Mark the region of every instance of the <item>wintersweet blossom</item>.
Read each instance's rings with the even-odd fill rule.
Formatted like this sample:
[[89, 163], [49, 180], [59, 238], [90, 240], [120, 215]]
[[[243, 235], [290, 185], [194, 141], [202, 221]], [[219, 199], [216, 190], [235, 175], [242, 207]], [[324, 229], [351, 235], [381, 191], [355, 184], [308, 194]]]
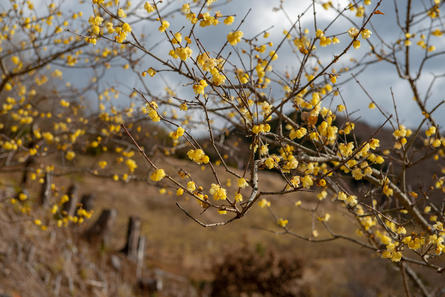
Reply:
[[219, 185], [212, 183], [209, 192], [212, 196], [213, 195], [214, 200], [225, 200], [227, 197], [226, 189], [223, 188]]
[[230, 44], [234, 46], [235, 45], [240, 41], [243, 35], [243, 32], [241, 31], [234, 31], [236, 32], [232, 32], [227, 35], [227, 39]]
[[157, 29], [161, 32], [162, 32], [166, 31], [169, 28], [170, 24], [168, 21], [164, 20], [161, 22], [161, 26]]
[[239, 178], [238, 181], [238, 187], [243, 188], [247, 186], [248, 186], [248, 184], [245, 178]]
[[147, 13], [151, 13], [154, 12], [155, 9], [154, 8], [149, 2], [145, 2], [144, 6], [144, 10], [145, 9]]
[[283, 228], [286, 227], [287, 223], [288, 225], [288, 220], [286, 219], [280, 218], [277, 220], [277, 224], [281, 227]]
[[192, 160], [198, 164], [205, 164], [209, 163], [209, 157], [204, 153], [205, 152], [201, 149], [192, 150], [194, 149], [187, 151], [187, 156]]
[[197, 84], [193, 85], [193, 89], [196, 94], [199, 94], [204, 95], [204, 90], [208, 85], [206, 81], [204, 80], [199, 80], [201, 81]]
[[266, 207], [270, 207], [271, 203], [267, 200], [263, 198], [263, 199], [258, 202], [258, 205], [262, 208]]

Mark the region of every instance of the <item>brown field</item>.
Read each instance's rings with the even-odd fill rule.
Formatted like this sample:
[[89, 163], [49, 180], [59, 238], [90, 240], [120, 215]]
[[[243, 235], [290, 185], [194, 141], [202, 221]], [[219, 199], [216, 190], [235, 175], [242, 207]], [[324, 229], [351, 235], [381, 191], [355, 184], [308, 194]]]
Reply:
[[[202, 210], [196, 201], [176, 197], [174, 188], [166, 187], [167, 194], [160, 194], [160, 187], [150, 182], [116, 182], [108, 178], [72, 174], [55, 181], [67, 187], [72, 181], [79, 185], [80, 194], [89, 193], [94, 195], [95, 214], [88, 224], [94, 221], [103, 208], [115, 208], [118, 212], [117, 220], [113, 228], [110, 245], [102, 248], [91, 247], [81, 239], [80, 233], [85, 226], [58, 229], [54, 227], [47, 231], [41, 231], [31, 224], [29, 217], [13, 213], [4, 201], [2, 205], [0, 235], [1, 239], [0, 252], [0, 289], [18, 296], [46, 296], [53, 296], [57, 275], [61, 275], [59, 295], [64, 296], [74, 288], [76, 292], [89, 296], [107, 296], [111, 290], [120, 296], [131, 296], [134, 279], [134, 269], [119, 254], [119, 258], [125, 265], [118, 273], [110, 267], [109, 258], [124, 245], [128, 216], [137, 216], [142, 218], [144, 235], [148, 238], [144, 268], [145, 275], [162, 272], [168, 278], [181, 280], [174, 285], [166, 282], [164, 291], [155, 296], [205, 296], [200, 287], [213, 280], [212, 267], [224, 254], [245, 245], [258, 249], [276, 251], [284, 257], [297, 257], [303, 260], [304, 266], [303, 282], [309, 286], [313, 296], [403, 296], [400, 275], [393, 266], [370, 251], [342, 240], [337, 240], [324, 243], [312, 243], [281, 234], [269, 210], [257, 205], [243, 218], [223, 227], [203, 228], [185, 215], [176, 205], [176, 201], [204, 222], [214, 222], [224, 220], [226, 216], [210, 211], [199, 214]], [[289, 221], [289, 229], [304, 236], [310, 236], [312, 229], [312, 218], [310, 213], [294, 205], [295, 201], [302, 200], [304, 209], [313, 207], [317, 199], [313, 193], [300, 192], [289, 196], [271, 198], [273, 212]], [[188, 161], [159, 156], [157, 161], [173, 176], [180, 167], [190, 173], [196, 181], [204, 185], [212, 183], [212, 175], [209, 169], [204, 170]], [[325, 202], [322, 209], [332, 214], [331, 221], [334, 231], [354, 236], [354, 223], [347, 213], [330, 201]], [[282, 185], [278, 176], [272, 173], [265, 173], [260, 176], [262, 186], [268, 189], [280, 189]], [[14, 183], [18, 176], [2, 174], [3, 188]], [[92, 157], [82, 157], [77, 165], [82, 166], [91, 162]], [[216, 169], [224, 182], [228, 177], [221, 166]], [[320, 239], [327, 236], [317, 221], [314, 226], [320, 231]], [[140, 159], [138, 171], [143, 173], [148, 172]], [[35, 256], [28, 260], [30, 246], [34, 249]], [[107, 283], [107, 291], [97, 284]], [[109, 155], [102, 158], [110, 160], [114, 157]], [[232, 185], [237, 183], [232, 177]], [[24, 275], [28, 281], [22, 282]]]

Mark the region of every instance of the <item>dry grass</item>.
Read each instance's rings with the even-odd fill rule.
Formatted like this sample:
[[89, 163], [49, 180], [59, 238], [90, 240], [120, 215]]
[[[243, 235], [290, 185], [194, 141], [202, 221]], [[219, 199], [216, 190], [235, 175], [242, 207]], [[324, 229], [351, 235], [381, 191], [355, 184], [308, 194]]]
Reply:
[[[370, 252], [344, 241], [337, 240], [329, 243], [310, 243], [287, 236], [274, 234], [278, 229], [268, 210], [255, 206], [245, 217], [226, 226], [207, 229], [200, 226], [187, 217], [175, 204], [177, 200], [187, 209], [204, 221], [211, 222], [222, 220], [225, 216], [212, 211], [207, 211], [202, 214], [199, 206], [195, 201], [184, 198], [177, 198], [174, 194], [176, 189], [166, 187], [169, 194], [161, 195], [157, 186], [150, 182], [138, 182], [124, 183], [93, 176], [72, 175], [55, 181], [66, 186], [75, 181], [80, 187], [80, 194], [91, 193], [96, 197], [95, 204], [96, 211], [93, 222], [103, 208], [114, 208], [118, 210], [117, 221], [113, 230], [113, 239], [106, 251], [118, 251], [124, 244], [127, 220], [129, 216], [139, 216], [143, 223], [143, 232], [148, 238], [146, 264], [147, 272], [156, 268], [199, 282], [206, 282], [212, 280], [211, 267], [220, 258], [224, 251], [237, 248], [246, 243], [262, 249], [271, 249], [301, 257], [305, 263], [304, 281], [312, 288], [314, 296], [392, 296], [400, 288], [400, 276], [382, 260]], [[39, 231], [28, 222], [12, 224], [2, 222], [0, 252], [6, 253], [13, 243], [29, 241], [36, 247], [40, 256], [34, 260], [34, 266], [44, 265], [53, 276], [64, 269], [68, 273], [82, 274], [83, 278], [77, 278], [76, 285], [83, 280], [97, 278], [99, 272], [85, 273], [90, 262], [98, 270], [105, 269], [101, 276], [109, 280], [122, 279], [122, 275], [113, 272], [102, 252], [88, 247], [84, 242], [75, 240], [69, 244], [73, 239], [71, 232], [59, 230], [55, 232], [57, 239], [50, 239], [52, 233]], [[294, 206], [295, 201], [302, 200], [305, 207], [310, 207], [316, 200], [314, 194], [301, 192], [289, 196], [270, 198], [274, 212], [288, 219], [290, 229], [308, 237], [312, 230], [312, 217], [308, 212]], [[15, 251], [10, 261], [3, 257], [0, 263], [10, 271], [7, 277], [0, 277], [0, 289], [17, 291], [24, 296], [46, 296], [41, 292], [50, 291], [49, 287], [36, 277], [30, 277], [29, 285], [33, 288], [34, 295], [23, 294], [28, 285], [21, 287], [17, 285], [23, 277], [22, 273], [30, 273], [23, 263], [11, 260], [19, 255]], [[198, 183], [207, 185], [213, 182], [209, 169], [204, 170], [188, 161], [158, 156], [157, 161], [169, 174], [174, 175], [181, 168], [189, 172]], [[353, 234], [354, 228], [350, 217], [333, 203], [328, 203], [324, 210], [334, 214], [331, 220], [335, 231]], [[260, 177], [263, 186], [269, 190], [280, 189], [282, 185], [277, 175], [265, 172]], [[67, 248], [79, 244], [77, 257], [82, 256], [81, 261], [71, 257], [68, 263], [64, 257]], [[221, 166], [216, 169], [225, 183], [228, 177]], [[91, 161], [90, 157], [82, 157], [80, 163], [87, 164]], [[139, 172], [144, 172], [148, 177], [148, 172], [140, 163]], [[91, 293], [92, 289], [87, 287], [83, 289]], [[130, 292], [132, 286], [124, 282], [128, 288]], [[104, 154], [103, 158], [113, 158]], [[62, 283], [66, 290], [68, 284]], [[236, 182], [232, 177], [232, 185]], [[14, 176], [8, 175], [13, 180]]]

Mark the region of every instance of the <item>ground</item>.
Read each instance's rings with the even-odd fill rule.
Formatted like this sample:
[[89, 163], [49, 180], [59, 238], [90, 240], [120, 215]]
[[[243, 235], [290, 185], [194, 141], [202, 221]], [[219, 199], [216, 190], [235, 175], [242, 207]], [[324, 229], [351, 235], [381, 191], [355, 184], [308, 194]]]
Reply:
[[[73, 182], [79, 186], [80, 194], [90, 193], [94, 195], [94, 216], [82, 226], [73, 227], [62, 230], [55, 228], [45, 231], [38, 230], [27, 217], [13, 212], [4, 200], [2, 206], [0, 262], [4, 276], [0, 278], [0, 290], [10, 294], [16, 293], [20, 296], [42, 296], [43, 292], [55, 295], [55, 287], [59, 281], [61, 296], [73, 289], [93, 296], [106, 296], [113, 289], [113, 281], [118, 280], [122, 284], [115, 289], [116, 294], [124, 296], [134, 291], [134, 270], [117, 251], [124, 245], [128, 216], [141, 217], [143, 233], [148, 238], [144, 268], [144, 275], [162, 274], [169, 278], [176, 278], [180, 280], [173, 291], [164, 285], [165, 290], [158, 296], [188, 296], [177, 292], [181, 286], [192, 288], [189, 295], [205, 294], [201, 289], [213, 280], [212, 267], [221, 259], [223, 254], [235, 250], [245, 244], [260, 249], [277, 251], [285, 257], [297, 257], [302, 259], [304, 264], [303, 282], [309, 286], [313, 296], [402, 296], [401, 276], [389, 262], [382, 259], [375, 253], [343, 240], [337, 240], [324, 243], [311, 243], [286, 235], [282, 235], [268, 209], [256, 206], [244, 217], [226, 226], [210, 228], [204, 228], [189, 218], [176, 206], [176, 201], [204, 222], [214, 222], [226, 219], [226, 215], [222, 215], [212, 211], [203, 212], [197, 202], [190, 199], [175, 197], [176, 188], [169, 188], [167, 183], [156, 184], [146, 181], [125, 183], [107, 178], [76, 174], [58, 178], [55, 182], [66, 188]], [[317, 198], [311, 192], [300, 192], [283, 197], [265, 197], [272, 202], [272, 210], [280, 216], [289, 220], [289, 228], [299, 234], [309, 236], [312, 231], [312, 219], [310, 214], [302, 208], [294, 205], [300, 199], [304, 208], [313, 207]], [[111, 242], [105, 247], [90, 246], [81, 238], [82, 230], [92, 223], [104, 208], [114, 208], [119, 212], [112, 231]], [[195, 180], [202, 185], [211, 184], [211, 171], [187, 161], [159, 155], [153, 158], [170, 174], [174, 175], [180, 168], [192, 174]], [[336, 232], [342, 232], [354, 236], [353, 220], [337, 204], [328, 202], [324, 210], [332, 214], [331, 220]], [[261, 185], [268, 189], [278, 189], [282, 186], [278, 176], [272, 173], [265, 173], [260, 176]], [[17, 180], [20, 175], [2, 174], [3, 188]], [[109, 259], [112, 255], [126, 265], [119, 271], [114, 271]], [[138, 172], [148, 175], [149, 170], [140, 159]], [[228, 176], [220, 165], [217, 170], [225, 184]], [[79, 164], [87, 164], [94, 158], [86, 156], [79, 159]], [[101, 283], [108, 283], [108, 291], [101, 287]], [[113, 155], [102, 157], [112, 161]], [[164, 186], [167, 194], [159, 193]], [[320, 237], [326, 236], [326, 232], [320, 232]], [[22, 282], [24, 275], [27, 279], [26, 284]], [[232, 177], [232, 186], [237, 183]], [[30, 285], [34, 294], [29, 294]], [[62, 274], [61, 281], [56, 277]]]

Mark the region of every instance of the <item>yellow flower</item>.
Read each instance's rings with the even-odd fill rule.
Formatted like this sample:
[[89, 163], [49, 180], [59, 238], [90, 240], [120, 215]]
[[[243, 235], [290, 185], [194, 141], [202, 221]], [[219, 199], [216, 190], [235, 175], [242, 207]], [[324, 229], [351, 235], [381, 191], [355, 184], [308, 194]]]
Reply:
[[67, 151], [69, 152], [66, 152], [65, 157], [67, 160], [71, 160], [75, 158], [76, 155], [75, 152], [71, 151]]
[[381, 156], [377, 156], [375, 160], [375, 163], [380, 164], [384, 163], [384, 158]]
[[164, 170], [162, 169], [157, 169], [157, 170], [153, 172], [150, 176], [150, 179], [157, 182], [157, 181], [161, 181], [166, 175]]
[[156, 102], [153, 101], [149, 103], [151, 104], [147, 104], [146, 107], [142, 108], [142, 111], [150, 117], [152, 121], [156, 122], [160, 121], [160, 117], [157, 111], [158, 105], [157, 106]]
[[274, 158], [270, 157], [266, 159], [264, 164], [265, 164], [268, 169], [271, 169], [275, 167], [275, 162]]
[[243, 35], [243, 32], [241, 31], [236, 31], [228, 34], [227, 37], [228, 42], [232, 45], [236, 45], [241, 39]]
[[351, 38], [355, 38], [359, 33], [359, 30], [357, 28], [353, 27], [351, 27], [348, 31], [348, 33]]
[[255, 134], [264, 133], [270, 132], [270, 128], [271, 128], [269, 124], [262, 124], [258, 125], [254, 125], [252, 128], [252, 132]]
[[245, 178], [239, 178], [238, 181], [238, 187], [243, 188], [247, 186], [248, 186], [248, 184]]
[[337, 111], [342, 112], [345, 110], [345, 106], [340, 104], [340, 105], [337, 106]]
[[152, 77], [156, 74], [156, 71], [152, 68], [150, 67], [146, 72]]
[[49, 132], [46, 132], [42, 134], [45, 140], [49, 143], [50, 143], [54, 140], [54, 136]]
[[361, 45], [359, 40], [354, 40], [353, 43], [353, 47], [357, 49], [357, 48], [361, 47], [359, 46]]
[[176, 48], [175, 50], [175, 54], [183, 61], [184, 61], [192, 55], [192, 49], [188, 47], [182, 47], [180, 48]]
[[321, 192], [317, 194], [317, 198], [320, 200], [322, 200], [326, 198], [327, 196], [327, 191], [324, 190], [322, 191]]
[[130, 33], [132, 30], [131, 26], [127, 23], [124, 23], [122, 26], [122, 31], [126, 33]]
[[148, 2], [147, 1], [144, 5], [144, 9], [148, 12], [146, 13], [150, 13], [154, 11], [155, 10], [153, 6]]
[[204, 80], [199, 80], [201, 81], [197, 84], [193, 85], [193, 89], [196, 94], [199, 94], [204, 95], [204, 91], [205, 87], [209, 86], [208, 85], [206, 81]]
[[262, 208], [266, 207], [270, 207], [271, 203], [267, 200], [263, 198], [263, 199], [259, 201], [258, 205]]
[[135, 161], [131, 159], [127, 159], [126, 162], [125, 162], [130, 171], [131, 172], [132, 172], [138, 167]]
[[233, 23], [234, 22], [234, 18], [233, 16], [229, 16], [224, 19], [224, 24], [229, 25]]
[[214, 196], [212, 197], [216, 200], [225, 200], [227, 196], [226, 190], [220, 186], [212, 183], [209, 192], [209, 193]]
[[62, 196], [60, 200], [60, 204], [63, 204], [69, 201], [69, 196], [65, 194], [65, 195]]
[[190, 150], [187, 152], [187, 156], [192, 160], [198, 164], [206, 164], [209, 162], [209, 158], [204, 152], [202, 149], [197, 149], [195, 150]]
[[389, 185], [384, 185], [383, 189], [383, 193], [387, 196], [389, 197], [393, 195], [393, 189], [388, 186]]
[[191, 192], [192, 192], [196, 189], [196, 185], [193, 181], [189, 181], [187, 184], [187, 190]]
[[13, 56], [12, 55], [11, 60], [15, 65], [18, 65], [20, 62], [20, 58], [17, 56]]
[[63, 74], [63, 72], [58, 69], [56, 69], [52, 74], [53, 77], [58, 78], [62, 78]]
[[70, 103], [67, 101], [63, 99], [60, 100], [60, 105], [64, 107], [69, 107]]
[[181, 10], [182, 13], [186, 14], [190, 13], [190, 6], [187, 2], [186, 4], [183, 4]]
[[127, 16], [125, 12], [121, 7], [120, 9], [118, 9], [117, 13], [120, 18], [123, 18]]
[[426, 136], [430, 137], [431, 136], [436, 133], [436, 128], [435, 126], [434, 126], [429, 127], [425, 132]]
[[175, 44], [181, 43], [182, 39], [182, 36], [180, 32], [178, 32], [174, 34], [174, 38], [172, 39], [172, 43]]
[[170, 132], [169, 136], [173, 139], [175, 140], [179, 139], [179, 137], [183, 136], [183, 135], [185, 131], [182, 127], [178, 127], [176, 131], [174, 132]]
[[293, 130], [293, 128], [289, 134], [289, 138], [292, 140], [296, 138], [300, 139], [306, 135], [307, 133], [307, 129], [303, 127], [302, 127], [297, 130]]
[[161, 22], [161, 26], [157, 29], [161, 32], [165, 32], [164, 31], [169, 28], [170, 24], [168, 21], [164, 20]]
[[276, 60], [278, 57], [278, 56], [274, 50], [273, 50], [269, 52], [269, 56], [270, 56], [272, 61]]
[[277, 222], [277, 223], [279, 226], [284, 228], [288, 224], [288, 220], [287, 219], [279, 218]]
[[366, 29], [364, 29], [361, 33], [363, 39], [367, 39], [370, 38], [370, 37], [372, 33], [370, 30]]
[[305, 175], [301, 180], [302, 184], [304, 188], [309, 188], [313, 185], [313, 181], [311, 176], [309, 175]]
[[318, 217], [318, 220], [322, 222], [327, 222], [330, 218], [330, 214], [328, 213], [327, 212], [324, 216], [320, 217]]
[[19, 200], [23, 201], [27, 199], [29, 197], [24, 193], [23, 192], [18, 195]]

